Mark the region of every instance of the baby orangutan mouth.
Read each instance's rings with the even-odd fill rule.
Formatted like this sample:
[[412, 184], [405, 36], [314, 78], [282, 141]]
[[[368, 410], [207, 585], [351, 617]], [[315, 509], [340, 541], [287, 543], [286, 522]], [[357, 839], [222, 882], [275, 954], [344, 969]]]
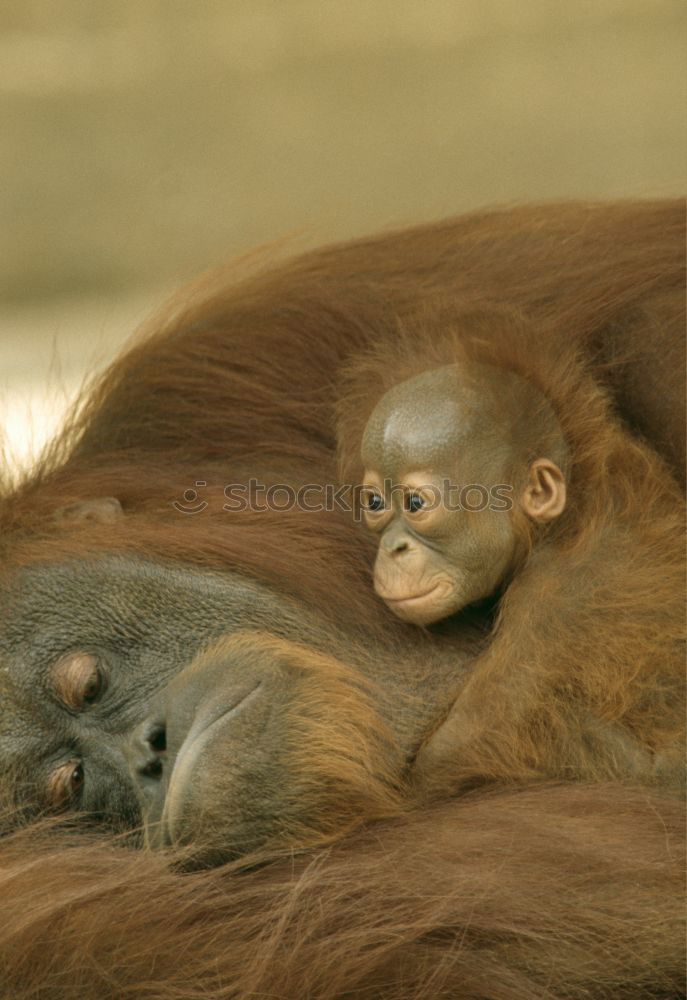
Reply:
[[408, 604], [406, 603], [421, 601], [433, 594], [440, 587], [437, 585], [420, 594], [397, 597], [386, 596], [378, 589], [378, 593], [380, 597], [390, 603], [397, 603]]
[[420, 593], [402, 594], [393, 595], [393, 591], [388, 591], [376, 583], [375, 588], [377, 594], [389, 607], [396, 616], [410, 623], [419, 625], [428, 624], [451, 613], [450, 602], [455, 589], [449, 581], [437, 583]]

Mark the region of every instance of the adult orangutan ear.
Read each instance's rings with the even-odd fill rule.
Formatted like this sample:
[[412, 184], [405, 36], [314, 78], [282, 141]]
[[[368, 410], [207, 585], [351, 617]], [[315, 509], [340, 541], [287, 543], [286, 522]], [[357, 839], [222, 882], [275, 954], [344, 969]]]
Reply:
[[566, 484], [564, 475], [558, 466], [549, 459], [538, 459], [530, 466], [528, 482], [521, 499], [524, 512], [532, 519], [539, 522], [546, 522], [556, 519], [563, 511], [566, 504]]
[[120, 501], [112, 496], [75, 502], [58, 509], [55, 513], [55, 520], [61, 522], [66, 521], [72, 523], [88, 522], [105, 523], [113, 523], [125, 514]]

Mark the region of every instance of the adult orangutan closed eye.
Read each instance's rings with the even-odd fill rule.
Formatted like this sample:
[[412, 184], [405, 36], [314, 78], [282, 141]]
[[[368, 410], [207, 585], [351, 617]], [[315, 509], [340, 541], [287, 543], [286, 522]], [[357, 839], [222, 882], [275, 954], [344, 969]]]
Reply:
[[[345, 436], [349, 411], [360, 407], [359, 396], [376, 372], [387, 383], [400, 378], [374, 406], [360, 441], [366, 522], [379, 539], [374, 575], [376, 591], [400, 619], [428, 625], [486, 597], [499, 597], [498, 612], [490, 644], [470, 668], [470, 676], [447, 719], [420, 750], [416, 768], [428, 785], [443, 789], [467, 780], [534, 776], [594, 777], [572, 748], [586, 738], [584, 714], [622, 729], [655, 756], [656, 780], [678, 785], [683, 782], [684, 706], [684, 521], [682, 495], [661, 460], [621, 428], [578, 353], [560, 348], [553, 357], [532, 348], [543, 337], [515, 315], [498, 311], [452, 316], [428, 312], [406, 326], [391, 349], [385, 345], [350, 367], [347, 386], [353, 401], [340, 403]], [[477, 510], [450, 502], [451, 489], [460, 483], [485, 494]], [[486, 502], [508, 483], [513, 504]], [[426, 371], [428, 358], [453, 362]], [[445, 333], [428, 341], [425, 331], [442, 327]]]
[[[35, 476], [3, 485], [0, 501], [0, 665], [3, 798], [32, 805], [73, 803], [121, 828], [139, 820], [138, 802], [127, 766], [127, 742], [153, 705], [168, 721], [169, 746], [161, 771], [180, 756], [170, 839], [201, 841], [209, 832], [182, 766], [199, 749], [191, 730], [212, 724], [213, 673], [219, 710], [232, 677], [250, 673], [252, 656], [269, 682], [284, 681], [271, 725], [251, 739], [252, 759], [230, 760], [238, 739], [227, 718], [219, 726], [229, 741], [200, 776], [217, 823], [212, 844], [231, 854], [255, 846], [250, 864], [181, 876], [166, 869], [166, 857], [112, 847], [98, 834], [77, 837], [75, 830], [29, 825], [0, 842], [0, 992], [14, 1000], [135, 1000], [334, 997], [532, 1000], [673, 997], [683, 988], [681, 807], [664, 795], [624, 784], [495, 789], [419, 812], [404, 798], [400, 815], [353, 834], [350, 825], [388, 813], [380, 789], [396, 803], [398, 766], [455, 700], [463, 678], [457, 664], [485, 640], [489, 609], [477, 609], [474, 631], [441, 624], [434, 635], [401, 623], [369, 595], [369, 556], [362, 532], [338, 514], [224, 512], [224, 487], [256, 475], [274, 483], [334, 483], [335, 430], [332, 389], [341, 367], [381, 338], [396, 338], [396, 323], [441, 300], [457, 315], [476, 304], [515, 307], [541, 326], [543, 359], [575, 339], [595, 380], [607, 387], [629, 427], [681, 469], [684, 377], [684, 212], [682, 203], [552, 205], [483, 213], [305, 254], [239, 282], [232, 276], [161, 323], [106, 374]], [[653, 782], [628, 734], [584, 715], [586, 732], [568, 749], [599, 761], [599, 775]], [[264, 747], [283, 748], [272, 785], [234, 799]], [[202, 514], [181, 515], [172, 502], [198, 481], [207, 483]], [[332, 664], [338, 697], [322, 707], [313, 662]], [[257, 812], [248, 844], [240, 818], [220, 809], [222, 797]], [[671, 715], [670, 690], [653, 694], [658, 735]], [[184, 686], [205, 671], [210, 683], [192, 713]], [[360, 442], [371, 394], [366, 389], [361, 410], [350, 417], [349, 438]], [[309, 734], [301, 761], [282, 740], [300, 724]], [[350, 781], [341, 783], [346, 738], [359, 741]], [[172, 713], [156, 698], [173, 675], [180, 674]], [[273, 805], [278, 795], [298, 808], [281, 827]], [[297, 851], [301, 835], [332, 841], [327, 850]], [[561, 703], [580, 716], [574, 691], [561, 691]], [[325, 708], [315, 754], [311, 724]], [[245, 709], [263, 706], [260, 686]]]

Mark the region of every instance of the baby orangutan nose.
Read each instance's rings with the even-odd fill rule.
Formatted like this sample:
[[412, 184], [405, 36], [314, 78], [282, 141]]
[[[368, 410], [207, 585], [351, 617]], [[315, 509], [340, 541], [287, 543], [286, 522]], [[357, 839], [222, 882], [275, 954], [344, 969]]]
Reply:
[[392, 557], [398, 557], [409, 552], [411, 547], [407, 538], [401, 531], [390, 529], [385, 532], [380, 542], [380, 550], [386, 555]]

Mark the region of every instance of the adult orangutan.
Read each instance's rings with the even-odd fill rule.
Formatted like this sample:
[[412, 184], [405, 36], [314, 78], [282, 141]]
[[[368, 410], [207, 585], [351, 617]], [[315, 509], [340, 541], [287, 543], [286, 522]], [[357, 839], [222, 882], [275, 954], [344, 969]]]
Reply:
[[[176, 791], [170, 838], [209, 852], [209, 860], [251, 852], [228, 866], [184, 875], [167, 869], [164, 858], [109, 845], [97, 829], [83, 837], [74, 826], [30, 825], [7, 836], [0, 848], [0, 982], [5, 995], [22, 1000], [85, 998], [367, 997], [668, 997], [682, 989], [681, 882], [676, 863], [680, 807], [664, 794], [621, 784], [646, 779], [632, 754], [617, 758], [617, 784], [486, 791], [425, 810], [414, 805], [406, 778], [409, 760], [455, 698], [466, 666], [487, 638], [479, 613], [459, 629], [429, 635], [402, 624], [369, 600], [370, 552], [356, 525], [340, 512], [234, 510], [224, 487], [258, 476], [267, 484], [299, 486], [335, 482], [334, 386], [343, 365], [377, 338], [392, 313], [401, 319], [439, 298], [458, 310], [487, 302], [515, 307], [542, 324], [549, 346], [574, 336], [634, 433], [641, 433], [671, 462], [679, 462], [684, 243], [682, 206], [668, 204], [564, 205], [488, 213], [308, 254], [212, 292], [162, 325], [108, 371], [36, 475], [4, 490], [0, 506], [0, 648], [2, 795], [16, 813], [71, 806], [120, 829], [139, 822], [139, 796], [129, 772], [127, 743], [165, 680], [206, 676], [199, 729], [236, 710], [236, 745], [251, 749], [230, 786], [225, 767], [202, 783], [241, 810], [226, 827], [203, 830], [203, 813]], [[614, 753], [601, 728], [587, 747], [604, 762]], [[179, 741], [196, 718], [183, 715], [181, 686]], [[238, 682], [231, 701], [217, 673]]]

